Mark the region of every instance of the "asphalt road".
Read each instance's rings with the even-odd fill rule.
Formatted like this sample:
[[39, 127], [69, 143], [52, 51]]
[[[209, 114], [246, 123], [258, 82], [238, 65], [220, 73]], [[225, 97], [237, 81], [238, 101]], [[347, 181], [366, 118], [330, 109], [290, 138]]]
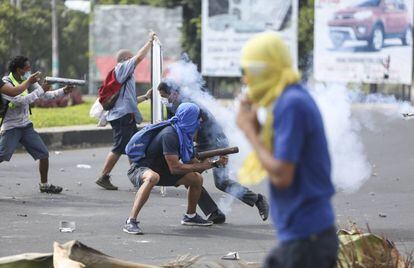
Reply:
[[[262, 222], [256, 208], [249, 207], [236, 200], [232, 203], [231, 210], [227, 215], [227, 223], [210, 227], [186, 227], [179, 225], [186, 206], [186, 191], [182, 188], [168, 188], [166, 197], [162, 197], [156, 189], [143, 209], [140, 220], [145, 236], [134, 236], [123, 233], [121, 229], [130, 209], [135, 192], [126, 175], [128, 166], [126, 158], [122, 158], [113, 173], [113, 182], [121, 188], [117, 191], [105, 191], [96, 186], [94, 182], [100, 170], [109, 147], [95, 149], [62, 151], [57, 154], [52, 150], [50, 161], [50, 182], [63, 186], [65, 190], [61, 195], [39, 194], [37, 166], [28, 154], [15, 154], [10, 163], [2, 163], [0, 170], [0, 257], [27, 252], [52, 252], [52, 241], [65, 242], [76, 239], [87, 245], [117, 258], [144, 263], [160, 264], [184, 254], [203, 255], [210, 259], [216, 259], [231, 251], [238, 251], [241, 258], [247, 261], [261, 261], [267, 252], [276, 242], [273, 229], [270, 222]], [[398, 119], [388, 119], [378, 113], [370, 112], [376, 126], [375, 130], [361, 129], [361, 135], [370, 161], [374, 166], [375, 174], [356, 193], [350, 194], [338, 193], [334, 198], [338, 227], [348, 227], [348, 221], [354, 221], [365, 230], [367, 223], [373, 232], [385, 235], [396, 242], [401, 251], [410, 253], [414, 248], [414, 218], [412, 214], [414, 199], [414, 184], [412, 176], [414, 141], [411, 136], [414, 131], [414, 121], [406, 121]], [[211, 174], [207, 174], [204, 182], [216, 201], [225, 196], [214, 187]], [[76, 230], [72, 233], [61, 233], [58, 229], [61, 220], [76, 222]], [[266, 193], [266, 183], [252, 188], [253, 190]], [[77, 164], [88, 164], [91, 168], [77, 168]], [[352, 169], [348, 173], [352, 177]]]

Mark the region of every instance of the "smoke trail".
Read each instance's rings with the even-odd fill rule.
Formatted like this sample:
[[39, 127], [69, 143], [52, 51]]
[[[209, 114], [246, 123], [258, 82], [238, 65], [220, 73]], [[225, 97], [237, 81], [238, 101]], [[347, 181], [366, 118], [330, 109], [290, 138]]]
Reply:
[[[185, 60], [181, 60], [172, 64], [168, 68], [166, 77], [173, 80], [181, 87], [180, 94], [184, 97], [190, 99], [196, 103], [201, 105], [208, 109], [222, 128], [229, 140], [230, 146], [238, 146], [240, 151], [237, 156], [229, 158], [228, 168], [229, 168], [230, 179], [237, 180], [237, 171], [248, 154], [252, 150], [244, 135], [236, 125], [236, 107], [225, 107], [222, 105], [208, 93], [203, 90], [205, 84], [200, 73], [198, 72], [195, 64]], [[234, 192], [235, 189], [230, 188], [230, 194], [225, 196], [219, 201], [218, 205], [223, 212], [226, 213], [230, 212], [232, 203], [234, 199], [233, 197], [240, 193]], [[211, 129], [211, 131], [215, 131], [215, 129]]]
[[345, 86], [337, 85], [333, 85], [325, 86], [321, 84], [316, 84], [314, 90], [311, 90], [311, 93], [317, 103], [322, 115], [324, 123], [332, 164], [332, 175], [335, 186], [340, 190], [347, 192], [354, 192], [371, 176], [371, 166], [367, 159], [362, 142], [358, 134], [360, 127], [359, 123], [352, 117], [351, 110], [351, 99]]
[[[372, 169], [367, 157], [363, 144], [359, 135], [359, 132], [363, 126], [370, 131], [381, 132], [381, 126], [376, 125], [372, 117], [372, 111], [382, 113], [389, 120], [394, 120], [403, 118], [403, 114], [410, 114], [414, 113], [414, 109], [409, 102], [397, 100], [394, 96], [388, 96], [380, 94], [364, 94], [360, 89], [350, 90], [343, 84], [320, 84], [316, 83], [311, 92], [320, 109], [323, 119], [327, 136], [332, 163], [332, 174], [335, 185], [338, 189], [347, 192], [356, 192], [372, 174]], [[363, 109], [364, 113], [351, 113], [357, 109]], [[411, 117], [405, 119], [411, 119]]]
[[[371, 94], [367, 95], [358, 90], [349, 90], [344, 84], [316, 84], [309, 87], [312, 95], [319, 107], [323, 118], [332, 162], [332, 175], [334, 183], [337, 189], [346, 192], [355, 192], [370, 178], [372, 171], [371, 165], [368, 160], [363, 144], [359, 135], [362, 126], [374, 131], [377, 127], [369, 113], [362, 113], [363, 115], [353, 116], [352, 112], [356, 102], [363, 105], [364, 109], [373, 109], [381, 112], [391, 120], [402, 118], [402, 113], [414, 113], [414, 108], [407, 102], [398, 101], [395, 97], [378, 94]], [[235, 118], [237, 110], [235, 104], [231, 107], [224, 107], [208, 93], [203, 91], [204, 82], [200, 73], [198, 73], [196, 65], [188, 61], [179, 61], [169, 66], [167, 77], [172, 79], [180, 85], [182, 95], [207, 108], [215, 117], [229, 139], [230, 146], [239, 146], [240, 154], [236, 157], [230, 157], [229, 167], [232, 179], [236, 179], [237, 170], [241, 166], [242, 162], [251, 150], [251, 148], [244, 135], [236, 125]], [[233, 198], [228, 194], [218, 202], [220, 207], [224, 211], [230, 211]]]

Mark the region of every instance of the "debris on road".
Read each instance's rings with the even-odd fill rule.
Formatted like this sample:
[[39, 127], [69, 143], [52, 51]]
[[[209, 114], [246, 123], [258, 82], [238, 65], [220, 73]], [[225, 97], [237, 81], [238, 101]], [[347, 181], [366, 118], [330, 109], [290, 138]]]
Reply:
[[27, 217], [29, 215], [25, 214], [17, 214], [17, 216], [22, 217]]
[[379, 217], [385, 218], [386, 216], [387, 218], [387, 214], [383, 213], [379, 213]]
[[74, 232], [76, 228], [76, 223], [73, 221], [62, 221], [60, 222], [59, 231], [65, 233], [71, 232]]
[[90, 165], [84, 164], [78, 164], [76, 167], [80, 169], [89, 169], [92, 167]]
[[370, 192], [369, 195], [374, 196], [375, 196], [375, 192]]
[[402, 116], [405, 118], [410, 117], [414, 117], [414, 113], [402, 113]]
[[229, 252], [229, 253], [221, 257], [221, 259], [226, 260], [240, 260], [240, 257], [238, 252]]
[[54, 151], [55, 155], [60, 155], [62, 153], [59, 151], [55, 151], [55, 153]]

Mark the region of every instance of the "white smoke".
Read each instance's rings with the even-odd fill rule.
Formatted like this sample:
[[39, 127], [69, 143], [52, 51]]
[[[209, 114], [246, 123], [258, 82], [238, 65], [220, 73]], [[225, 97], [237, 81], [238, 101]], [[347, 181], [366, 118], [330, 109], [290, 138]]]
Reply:
[[354, 192], [371, 176], [371, 166], [367, 159], [362, 142], [358, 134], [360, 127], [359, 123], [352, 117], [351, 100], [348, 89], [343, 86], [335, 84], [325, 86], [321, 84], [316, 84], [314, 88], [311, 92], [320, 110], [324, 123], [332, 164], [332, 176], [334, 183], [337, 188], [346, 192]]
[[[337, 189], [348, 193], [357, 191], [372, 174], [372, 169], [359, 134], [362, 126], [372, 131], [377, 128], [369, 113], [357, 117], [352, 115], [352, 110], [356, 103], [363, 105], [365, 109], [371, 109], [379, 110], [391, 120], [401, 118], [403, 113], [414, 114], [414, 108], [407, 102], [398, 101], [395, 97], [378, 94], [364, 94], [359, 90], [350, 90], [343, 84], [316, 84], [309, 87], [314, 98], [321, 112], [325, 127], [332, 164], [332, 175], [334, 183]], [[185, 61], [179, 61], [169, 66], [167, 77], [172, 79], [180, 85], [182, 94], [207, 108], [215, 117], [229, 139], [230, 146], [237, 146], [241, 149], [239, 155], [230, 157], [229, 165], [231, 178], [236, 180], [237, 171], [245, 158], [251, 150], [250, 146], [244, 135], [235, 124], [235, 117], [237, 112], [236, 105], [226, 108], [209, 94], [203, 90], [204, 82], [201, 75], [193, 63]], [[230, 211], [233, 198], [228, 194], [219, 201], [220, 208], [225, 212]]]
[[[349, 90], [344, 84], [320, 84], [318, 83], [311, 87], [311, 93], [317, 103], [322, 115], [326, 131], [332, 163], [332, 175], [335, 186], [339, 189], [349, 193], [357, 191], [372, 174], [372, 167], [367, 157], [366, 152], [359, 134], [363, 126], [370, 131], [380, 132], [382, 126], [375, 123], [372, 116], [373, 111], [383, 114], [387, 120], [403, 119], [403, 114], [413, 114], [414, 108], [407, 102], [398, 100], [393, 96], [388, 96], [380, 94], [364, 94], [360, 89]], [[357, 109], [364, 109], [356, 116], [352, 112]]]
[[[236, 106], [226, 107], [223, 105], [208, 93], [203, 90], [205, 84], [200, 73], [197, 70], [196, 65], [190, 62], [182, 60], [169, 65], [166, 77], [176, 82], [181, 87], [181, 95], [192, 100], [208, 109], [213, 115], [224, 131], [229, 140], [230, 146], [239, 146], [239, 154], [230, 157], [228, 166], [229, 168], [230, 179], [237, 180], [236, 174], [243, 161], [251, 150], [251, 148], [244, 135], [236, 124]], [[218, 205], [225, 214], [230, 212], [232, 203], [234, 199], [232, 195], [236, 196], [237, 193], [230, 193], [230, 195], [224, 195], [219, 202]]]

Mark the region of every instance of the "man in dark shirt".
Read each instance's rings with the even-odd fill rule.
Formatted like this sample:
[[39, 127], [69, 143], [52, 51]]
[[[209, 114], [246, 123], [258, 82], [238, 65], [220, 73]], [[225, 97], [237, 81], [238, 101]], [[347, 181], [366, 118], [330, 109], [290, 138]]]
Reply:
[[[187, 103], [183, 103], [177, 110], [177, 115], [166, 122], [149, 126], [134, 135], [126, 147], [126, 151], [131, 161], [133, 162], [128, 173], [129, 178], [134, 185], [139, 188], [132, 209], [123, 229], [124, 232], [132, 234], [142, 234], [142, 231], [138, 225], [137, 217], [144, 204], [148, 200], [151, 190], [155, 186], [176, 186], [183, 185], [188, 188], [188, 204], [187, 211], [180, 224], [195, 226], [211, 226], [213, 222], [205, 220], [196, 213], [196, 207], [201, 191], [203, 179], [200, 173], [211, 168], [227, 164], [227, 158], [223, 157], [216, 161], [208, 161], [198, 162], [193, 157], [194, 153], [193, 149], [193, 139], [199, 127], [199, 109], [195, 104]], [[141, 138], [150, 131], [157, 134], [146, 144]]]
[[[266, 199], [263, 195], [255, 193], [229, 177], [229, 171], [227, 167], [213, 168], [213, 173], [215, 185], [218, 189], [231, 195], [237, 198], [249, 206], [256, 206], [263, 221], [267, 219], [269, 211], [269, 207]], [[222, 128], [212, 114], [204, 107], [198, 103], [195, 103], [200, 107], [202, 122], [197, 137], [197, 151], [204, 151], [229, 147], [229, 141]], [[178, 106], [184, 101], [188, 101], [184, 97], [180, 95], [180, 87], [173, 81], [167, 78], [157, 87], [164, 103], [167, 107], [167, 114], [169, 118], [174, 115]], [[206, 190], [203, 188], [198, 204], [205, 215], [210, 215], [209, 219], [216, 223], [221, 223], [225, 221], [225, 216], [219, 209]], [[190, 99], [189, 102], [197, 102]]]

